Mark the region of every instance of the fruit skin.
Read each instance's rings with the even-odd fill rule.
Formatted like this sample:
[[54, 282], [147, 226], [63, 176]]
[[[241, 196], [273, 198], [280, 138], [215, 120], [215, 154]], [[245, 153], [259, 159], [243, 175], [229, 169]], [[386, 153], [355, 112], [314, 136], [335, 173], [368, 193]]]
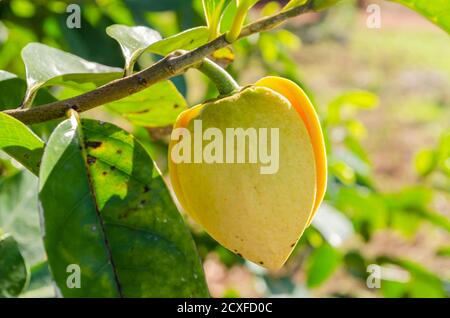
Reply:
[[255, 85], [269, 88], [277, 92], [287, 98], [297, 111], [305, 124], [311, 138], [315, 156], [317, 180], [317, 187], [316, 200], [313, 213], [311, 215], [308, 225], [312, 222], [313, 218], [323, 199], [325, 194], [327, 182], [327, 166], [326, 149], [323, 134], [318, 116], [310, 100], [303, 90], [295, 83], [287, 79], [273, 76], [269, 76], [258, 81]]
[[[201, 164], [169, 162], [169, 171], [174, 190], [184, 210], [214, 238], [220, 243], [232, 251], [254, 262], [270, 269], [279, 269], [289, 256], [303, 232], [308, 225], [318, 203], [316, 199], [317, 186], [316, 151], [312, 142], [311, 133], [295, 106], [286, 97], [272, 89], [265, 87], [264, 79], [255, 86], [248, 87], [228, 97], [194, 107], [180, 114], [174, 128], [184, 127], [193, 132], [193, 119], [201, 119], [204, 131], [210, 127], [217, 127], [225, 134], [225, 128], [279, 128], [279, 169], [277, 173], [264, 175], [259, 172], [260, 164]], [[169, 149], [170, 154], [177, 141], [171, 141]]]

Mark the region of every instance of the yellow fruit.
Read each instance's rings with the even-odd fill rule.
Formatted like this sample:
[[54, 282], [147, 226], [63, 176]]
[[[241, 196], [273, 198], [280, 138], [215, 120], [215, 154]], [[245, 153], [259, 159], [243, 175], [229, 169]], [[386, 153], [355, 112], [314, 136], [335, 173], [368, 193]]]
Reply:
[[[230, 96], [196, 106], [180, 114], [174, 128], [184, 128], [192, 137], [173, 135], [169, 150], [170, 157], [169, 168], [171, 181], [177, 197], [185, 211], [215, 239], [225, 247], [247, 259], [270, 269], [278, 269], [284, 264], [304, 230], [309, 224], [323, 197], [326, 180], [325, 155], [321, 130], [314, 109], [303, 91], [293, 83], [282, 79], [272, 77], [265, 79]], [[244, 149], [237, 140], [228, 138], [227, 131], [232, 128], [257, 134], [248, 134]], [[184, 153], [188, 149], [201, 151], [200, 156], [191, 155], [191, 162], [174, 161], [174, 154]], [[228, 155], [232, 148], [236, 156], [243, 153], [237, 150], [245, 149], [240, 163], [236, 163], [238, 157]], [[216, 128], [214, 138], [207, 133], [209, 128]], [[217, 154], [223, 150], [222, 162]], [[222, 143], [218, 139], [219, 131], [223, 137]], [[211, 161], [208, 154], [216, 160]], [[252, 153], [254, 147], [259, 150]]]

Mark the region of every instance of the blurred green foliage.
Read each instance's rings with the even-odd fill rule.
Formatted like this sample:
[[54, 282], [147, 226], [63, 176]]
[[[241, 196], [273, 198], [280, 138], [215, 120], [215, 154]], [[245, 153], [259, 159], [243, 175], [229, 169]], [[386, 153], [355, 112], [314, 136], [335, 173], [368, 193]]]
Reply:
[[[359, 287], [352, 292], [335, 288], [332, 296], [351, 296], [370, 295], [390, 297], [449, 297], [448, 278], [431, 272], [424, 266], [401, 255], [373, 255], [365, 249], [377, 233], [392, 231], [409, 238], [424, 226], [430, 231], [443, 231], [447, 236], [450, 229], [448, 217], [434, 210], [433, 201], [437, 195], [448, 201], [450, 185], [450, 135], [444, 133], [438, 145], [419, 151], [413, 161], [420, 183], [389, 193], [376, 185], [371, 159], [363, 144], [368, 130], [358, 116], [363, 112], [376, 112], [379, 101], [376, 89], [372, 92], [357, 89], [340, 93], [318, 108], [326, 138], [329, 163], [329, 182], [326, 200], [313, 223], [301, 239], [285, 268], [280, 273], [271, 273], [245, 261], [216, 243], [205, 233], [193, 225], [192, 231], [201, 257], [205, 260], [214, 254], [226, 268], [244, 267], [258, 284], [260, 296], [309, 296], [335, 276], [343, 275]], [[8, 0], [0, 2], [0, 69], [25, 77], [24, 65], [19, 57], [23, 48], [30, 42], [39, 42], [70, 52], [88, 60], [116, 67], [124, 66], [119, 44], [105, 33], [106, 27], [113, 24], [142, 25], [157, 29], [165, 38], [186, 29], [205, 25], [201, 0], [186, 1], [182, 0], [151, 1], [121, 0], [75, 1], [82, 6], [81, 29], [69, 29], [65, 26], [67, 5], [74, 1]], [[317, 104], [317, 100], [300, 63], [294, 57], [306, 42], [329, 40], [345, 45], [348, 40], [346, 30], [355, 18], [356, 9], [353, 1], [335, 9], [344, 17], [338, 20], [336, 15], [320, 14], [315, 22], [301, 27], [291, 26], [241, 40], [233, 46], [234, 63], [228, 65], [228, 70], [241, 82], [247, 82], [249, 66], [257, 74], [274, 74], [291, 79], [303, 87]], [[0, 156], [0, 197], [12, 191], [18, 196], [0, 202], [0, 228], [7, 230], [11, 227], [29, 265], [32, 273], [29, 296], [51, 296], [48, 286], [51, 281], [46, 263], [42, 263], [41, 246], [34, 255], [24, 243], [33, 234], [36, 241], [41, 242], [35, 230], [22, 233], [19, 221], [2, 219], [12, 207], [3, 207], [11, 200], [26, 213], [35, 213], [30, 219], [37, 219], [37, 202], [30, 202], [30, 195], [17, 195], [34, 186], [28, 175], [5, 155]], [[172, 79], [177, 88], [188, 100], [198, 102], [218, 95], [216, 89], [201, 77], [195, 78], [196, 83], [185, 76]], [[128, 129], [133, 130], [165, 172], [167, 144], [163, 138], [153, 138], [155, 133], [128, 123]], [[370, 274], [367, 269], [370, 264], [377, 264], [395, 274], [382, 279], [380, 290], [368, 289], [365, 283]], [[85, 91], [87, 87], [75, 86], [70, 89], [53, 88], [44, 91], [48, 98], [63, 98]], [[251, 20], [277, 11], [281, 6], [273, 1], [266, 1], [250, 13]], [[222, 22], [222, 30], [228, 29], [235, 9], [234, 1], [226, 10]], [[159, 57], [154, 54], [148, 53], [139, 59], [136, 69], [143, 68]], [[0, 109], [10, 103], [19, 105], [20, 100], [6, 100], [0, 86]], [[437, 248], [435, 254], [445, 258], [449, 256], [449, 245]], [[48, 127], [42, 125], [33, 129], [45, 140], [48, 135]], [[222, 297], [237, 297], [242, 296], [236, 289], [227, 289]], [[26, 87], [22, 81], [13, 85], [23, 93]], [[105, 112], [109, 118], [115, 118], [113, 113]], [[360, 243], [351, 245], [348, 241]]]

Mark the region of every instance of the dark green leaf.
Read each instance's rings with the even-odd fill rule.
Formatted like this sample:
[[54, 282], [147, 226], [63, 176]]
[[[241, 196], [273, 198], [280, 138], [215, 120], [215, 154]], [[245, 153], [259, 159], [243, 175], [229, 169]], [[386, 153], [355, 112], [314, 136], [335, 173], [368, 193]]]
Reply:
[[33, 173], [37, 174], [39, 170], [39, 164], [42, 156], [44, 144], [30, 129], [21, 122], [10, 116], [0, 112], [0, 148], [26, 167]]
[[[39, 197], [41, 202], [45, 227], [45, 245], [51, 270], [62, 295], [69, 297], [202, 297], [208, 294], [201, 265], [191, 236], [175, 206], [163, 181], [157, 172], [149, 155], [132, 136], [115, 126], [89, 120], [79, 122], [73, 114], [70, 119], [60, 124], [52, 135], [44, 154], [40, 175]], [[81, 270], [81, 289], [71, 289], [66, 286], [67, 266], [77, 264]]]
[[[4, 71], [0, 71], [0, 111], [19, 107], [23, 101], [26, 91], [27, 86], [26, 81], [18, 77], [14, 74]], [[52, 102], [56, 100], [46, 89], [41, 89], [37, 94], [33, 104], [35, 105], [39, 105]]]
[[14, 297], [19, 295], [28, 283], [28, 270], [24, 259], [20, 251], [17, 243], [12, 236], [6, 235], [0, 237], [0, 297]]
[[367, 277], [367, 263], [363, 257], [358, 251], [354, 250], [352, 250], [345, 254], [344, 259], [345, 266], [347, 271], [353, 276], [357, 278], [365, 281]]

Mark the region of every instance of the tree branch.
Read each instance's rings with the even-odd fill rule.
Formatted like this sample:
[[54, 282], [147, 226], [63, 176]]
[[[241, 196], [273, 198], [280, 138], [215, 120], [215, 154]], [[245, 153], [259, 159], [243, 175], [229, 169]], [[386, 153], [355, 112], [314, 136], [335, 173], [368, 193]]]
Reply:
[[[121, 99], [138, 92], [156, 83], [170, 78], [183, 73], [188, 69], [197, 64], [204, 58], [216, 51], [229, 45], [223, 35], [196, 49], [177, 56], [169, 55], [146, 69], [124, 78], [118, 79], [95, 89], [75, 97], [27, 109], [14, 109], [3, 112], [21, 121], [26, 124], [31, 124], [43, 122], [64, 117], [66, 113], [69, 109], [73, 109], [80, 113], [102, 105]], [[312, 11], [312, 0], [309, 0], [303, 5], [260, 20], [250, 24], [244, 27], [239, 38], [246, 37], [253, 34], [273, 29], [290, 18], [294, 17], [307, 12]]]

